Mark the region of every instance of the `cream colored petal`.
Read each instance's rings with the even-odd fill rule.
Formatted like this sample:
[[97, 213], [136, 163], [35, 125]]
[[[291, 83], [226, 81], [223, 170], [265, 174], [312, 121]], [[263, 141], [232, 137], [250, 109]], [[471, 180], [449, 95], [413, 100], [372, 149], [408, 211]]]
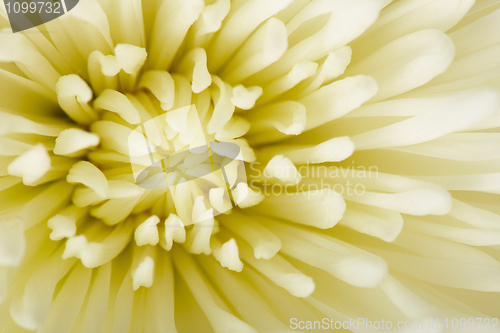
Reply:
[[233, 271], [240, 272], [243, 268], [243, 264], [239, 257], [239, 249], [237, 244], [234, 238], [232, 238], [228, 241], [224, 243], [219, 242], [216, 238], [212, 238], [211, 241], [212, 253], [216, 260], [220, 262], [221, 266], [229, 269]]
[[171, 250], [174, 241], [177, 243], [184, 243], [186, 239], [186, 232], [184, 228], [184, 224], [181, 221], [176, 214], [171, 213], [165, 221], [165, 234], [164, 234], [166, 242], [166, 247], [164, 248], [168, 251]]
[[355, 148], [353, 142], [346, 136], [344, 137], [337, 137], [321, 143], [317, 145], [275, 145], [263, 148], [259, 152], [259, 157], [264, 159], [269, 156], [280, 152], [295, 164], [312, 164], [328, 162], [339, 162], [345, 160], [353, 154]]
[[489, 88], [476, 88], [465, 92], [452, 103], [439, 106], [424, 113], [400, 122], [357, 135], [351, 138], [358, 150], [404, 146], [430, 141], [450, 133], [455, 132], [462, 131], [490, 117], [497, 111], [500, 102], [498, 92]]
[[153, 246], [157, 245], [159, 241], [159, 237], [157, 225], [161, 220], [155, 215], [149, 217], [138, 226], [135, 231], [134, 237], [135, 241], [138, 246], [143, 246], [148, 244]]
[[418, 188], [409, 191], [393, 194], [369, 192], [365, 191], [360, 195], [345, 196], [346, 200], [377, 207], [396, 211], [401, 213], [418, 216], [429, 215], [445, 215], [451, 210], [452, 200], [451, 196], [446, 190], [435, 188]]
[[284, 101], [253, 110], [245, 117], [250, 121], [251, 125], [249, 132], [249, 140], [256, 143], [260, 143], [276, 141], [283, 138], [287, 135], [298, 135], [302, 133], [306, 126], [307, 119], [306, 108], [303, 104], [295, 101]]
[[170, 110], [173, 107], [175, 94], [175, 87], [174, 82], [171, 76], [168, 72], [164, 71], [147, 71], [142, 75], [138, 85], [141, 88], [145, 88], [151, 91], [151, 92], [161, 103], [162, 108], [166, 111]]
[[40, 143], [35, 146], [17, 158], [9, 164], [8, 169], [9, 174], [14, 176], [21, 177], [25, 185], [33, 185], [47, 173], [51, 168], [51, 159], [44, 145]]
[[[355, 41], [352, 46], [355, 51], [355, 58], [359, 58], [372, 53], [378, 48], [402, 36], [424, 29], [434, 28], [445, 32], [458, 23], [474, 4], [474, 0], [463, 0], [459, 1], [449, 0], [408, 0], [395, 2], [383, 10], [379, 18], [368, 30], [368, 31]], [[425, 20], [421, 19], [425, 16]]]
[[108, 193], [108, 182], [105, 175], [96, 166], [89, 162], [85, 161], [80, 161], [71, 168], [67, 177], [67, 181], [70, 183], [80, 183], [90, 188], [102, 199], [107, 197]]
[[111, 1], [101, 2], [101, 5], [106, 13], [108, 18], [111, 36], [115, 43], [124, 43], [142, 47], [144, 47], [146, 43], [144, 24], [144, 15], [141, 1], [135, 0], [129, 0], [125, 1]]
[[261, 87], [257, 86], [246, 87], [242, 85], [238, 85], [233, 88], [233, 96], [230, 101], [237, 107], [241, 109], [248, 110], [254, 107], [254, 106], [263, 93], [263, 89]]
[[274, 217], [283, 218], [300, 224], [317, 227], [323, 229], [327, 229], [332, 227], [338, 223], [345, 211], [346, 205], [342, 196], [334, 191], [327, 189], [316, 190], [294, 193], [290, 195], [283, 194], [281, 195], [270, 195], [259, 205], [253, 208], [261, 212]]
[[79, 123], [88, 124], [97, 119], [97, 114], [88, 103], [93, 99], [93, 94], [91, 89], [83, 79], [77, 75], [72, 74], [70, 75], [64, 76], [59, 79], [56, 86], [56, 91], [59, 103], [62, 109], [67, 113], [70, 118]]
[[60, 77], [60, 75], [47, 60], [40, 53], [32, 42], [28, 38], [21, 34], [11, 33], [5, 30], [3, 30], [0, 37], [0, 62], [15, 62], [20, 68], [29, 78], [51, 90], [55, 90], [56, 84]]
[[355, 0], [346, 2], [341, 0], [310, 1], [307, 6], [302, 9], [300, 13], [287, 23], [287, 29], [293, 32], [289, 35], [290, 47], [280, 60], [252, 78], [253, 84], [267, 81], [285, 74], [292, 69], [295, 64], [302, 61], [316, 61], [347, 44], [363, 33], [367, 28], [375, 22], [383, 5], [383, 1], [363, 0]]
[[223, 221], [226, 227], [246, 241], [252, 247], [255, 259], [264, 259], [268, 260], [275, 256], [281, 248], [282, 244], [280, 238], [273, 234], [270, 230], [256, 222], [260, 217], [243, 213], [243, 212], [236, 210], [226, 217], [221, 215], [219, 219]]
[[110, 284], [111, 278], [111, 262], [104, 265], [97, 269], [96, 277], [89, 292], [87, 304], [85, 311], [85, 317], [82, 326], [82, 333], [92, 333], [103, 329], [106, 316], [106, 312], [109, 299]]
[[33, 121], [25, 117], [18, 115], [0, 111], [0, 116], [2, 117], [2, 121], [0, 124], [0, 134], [23, 133], [29, 133], [52, 137], [57, 137], [61, 131], [65, 129], [70, 128], [70, 125], [59, 122], [52, 119], [42, 119], [48, 122], [42, 121]]
[[280, 224], [274, 222], [269, 224], [269, 228], [283, 240], [282, 252], [312, 266], [319, 268], [327, 272], [345, 282], [358, 287], [367, 288], [372, 288], [380, 284], [387, 275], [388, 271], [388, 265], [380, 258], [370, 253], [331, 237], [314, 232], [303, 231], [290, 225]]
[[180, 66], [181, 72], [191, 79], [191, 88], [194, 93], [199, 93], [206, 89], [212, 83], [212, 78], [208, 70], [207, 65], [207, 56], [205, 50], [201, 48], [196, 48], [192, 50], [185, 56]]
[[116, 91], [107, 89], [94, 101], [95, 108], [107, 110], [116, 113], [126, 121], [131, 124], [140, 124], [140, 117], [139, 113], [128, 98], [124, 95]]
[[240, 82], [279, 60], [288, 48], [287, 31], [284, 23], [275, 18], [271, 18], [265, 22], [242, 46], [233, 58], [225, 67], [221, 74], [221, 78], [230, 83]]
[[0, 265], [5, 266], [18, 266], [23, 259], [26, 249], [26, 243], [24, 235], [24, 229], [23, 220], [17, 216], [5, 216], [0, 218]]
[[76, 259], [65, 260], [61, 260], [62, 247], [60, 249], [38, 267], [28, 280], [22, 292], [16, 295], [10, 306], [10, 313], [14, 321], [23, 328], [30, 330], [34, 330], [42, 326], [50, 312], [50, 306], [52, 303], [55, 290], [57, 284], [75, 264]]
[[372, 54], [362, 61], [349, 67], [344, 75], [350, 76], [358, 74], [370, 75], [375, 79], [379, 87], [378, 92], [372, 101], [378, 101], [402, 94], [423, 85], [446, 70], [454, 60], [455, 52], [453, 43], [447, 35], [439, 30], [430, 29], [416, 32], [402, 37], [386, 45]]
[[64, 284], [52, 303], [47, 317], [43, 324], [37, 330], [37, 332], [44, 333], [51, 333], [57, 331], [69, 331], [73, 326], [84, 303], [89, 286], [91, 281], [92, 271], [86, 268], [81, 265], [77, 265], [71, 272]]
[[256, 333], [257, 331], [240, 319], [233, 315], [224, 303], [219, 297], [204, 275], [195, 264], [192, 257], [182, 250], [175, 252], [173, 257], [176, 268], [184, 279], [201, 309], [206, 316], [214, 331], [217, 333], [229, 332]]
[[72, 205], [68, 205], [65, 209], [61, 211], [56, 215], [51, 218], [47, 221], [47, 227], [51, 229], [52, 231], [50, 235], [50, 240], [60, 240], [64, 238], [69, 238], [75, 236], [77, 229], [77, 222], [86, 212], [86, 210]]
[[283, 288], [296, 297], [304, 298], [309, 296], [314, 292], [315, 286], [313, 279], [297, 269], [288, 262], [285, 258], [278, 254], [268, 260], [261, 260], [254, 258], [250, 250], [247, 246], [243, 245], [241, 247], [243, 260], [252, 266], [263, 275], [267, 277], [277, 285]]
[[198, 18], [204, 8], [204, 4], [203, 0], [184, 1], [182, 0], [175, 0], [161, 3], [157, 12], [148, 49], [150, 56], [151, 65], [157, 69], [169, 69], [175, 56], [181, 45], [186, 35], [188, 30]]
[[270, 177], [274, 177], [285, 183], [295, 185], [301, 182], [302, 177], [295, 166], [291, 160], [283, 155], [276, 155], [269, 161], [264, 170], [264, 176]]
[[100, 140], [99, 136], [95, 134], [82, 130], [76, 128], [72, 128], [74, 129], [63, 130], [56, 139], [56, 144], [54, 148], [54, 154], [59, 155], [71, 155], [79, 152], [85, 149], [97, 146], [99, 144]]
[[224, 82], [217, 76], [213, 76], [213, 81], [217, 87], [217, 91], [218, 93], [214, 99], [214, 103], [215, 105], [212, 117], [210, 119], [207, 126], [207, 131], [209, 134], [213, 134], [221, 128], [229, 121], [232, 116], [234, 112], [235, 106], [231, 103], [232, 93], [232, 87], [228, 84]]
[[121, 253], [132, 237], [133, 229], [133, 223], [123, 223], [113, 229], [113, 230], [106, 238], [99, 242], [91, 242], [81, 251], [81, 260], [83, 265], [88, 268], [94, 268], [108, 263]]
[[210, 63], [209, 67], [212, 72], [217, 71], [227, 60], [242, 44], [252, 33], [259, 25], [289, 5], [293, 1], [289, 0], [276, 0], [271, 3], [264, 0], [251, 0], [232, 7], [218, 35], [212, 43], [208, 52]]
[[377, 92], [379, 88], [376, 81], [372, 77], [361, 75], [350, 77], [332, 83], [319, 89], [305, 97], [302, 98], [298, 101], [303, 104], [307, 110], [307, 119], [306, 130], [314, 128], [333, 120], [342, 117], [372, 98]]
[[133, 289], [135, 291], [141, 287], [149, 288], [153, 285], [154, 279], [154, 274], [155, 262], [153, 258], [146, 256], [139, 264], [137, 268], [132, 271]]

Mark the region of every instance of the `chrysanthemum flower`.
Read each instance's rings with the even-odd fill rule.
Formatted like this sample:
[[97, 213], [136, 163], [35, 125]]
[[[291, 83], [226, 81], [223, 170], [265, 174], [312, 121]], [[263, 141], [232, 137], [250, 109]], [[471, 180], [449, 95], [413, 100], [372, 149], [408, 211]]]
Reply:
[[[368, 321], [405, 322], [439, 320], [440, 332], [457, 330], [452, 318], [468, 320], [463, 332], [490, 331], [500, 313], [500, 90], [500, 0], [296, 0], [82, 0], [73, 10], [53, 21], [20, 33], [11, 33], [4, 7], [0, 18], [0, 136], [0, 329], [1, 333], [35, 331], [40, 333], [95, 332], [286, 332], [326, 318], [341, 322], [359, 318]], [[224, 144], [237, 149], [233, 157], [216, 150]], [[369, 332], [371, 327], [364, 325], [346, 330]], [[403, 331], [403, 326], [376, 330]]]

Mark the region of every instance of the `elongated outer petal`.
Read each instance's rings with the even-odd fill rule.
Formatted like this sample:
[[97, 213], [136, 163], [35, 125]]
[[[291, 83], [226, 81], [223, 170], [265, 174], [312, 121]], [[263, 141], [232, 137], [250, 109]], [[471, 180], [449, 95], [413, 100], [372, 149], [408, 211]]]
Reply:
[[323, 229], [327, 229], [333, 227], [341, 219], [346, 207], [345, 202], [341, 195], [330, 189], [321, 189], [295, 193], [291, 195], [287, 194], [269, 196], [259, 205], [254, 208], [256, 210], [264, 214], [286, 219], [294, 222]]
[[105, 264], [120, 254], [131, 239], [133, 230], [133, 223], [129, 221], [116, 227], [105, 239], [98, 243], [96, 242], [91, 242], [85, 247], [81, 253], [81, 260], [84, 266], [88, 268], [94, 268]]
[[20, 264], [24, 256], [26, 244], [25, 243], [23, 220], [19, 217], [11, 216], [0, 218], [0, 265], [5, 266], [16, 266]]
[[347, 114], [351, 111], [359, 107], [364, 103], [372, 98], [378, 92], [378, 84], [372, 77], [361, 75], [350, 77], [334, 82], [315, 91], [299, 100], [307, 109], [307, 119], [306, 130], [314, 128], [333, 120], [341, 117]]
[[94, 190], [97, 195], [102, 198], [106, 197], [108, 193], [108, 182], [105, 175], [96, 166], [89, 162], [85, 161], [80, 161], [71, 168], [67, 177], [67, 181], [70, 183], [80, 183]]
[[226, 306], [215, 291], [207, 279], [195, 263], [192, 257], [182, 250], [177, 250], [173, 256], [175, 265], [181, 275], [186, 282], [200, 307], [207, 317], [213, 329], [217, 333], [230, 332], [253, 333], [258, 332], [248, 324], [225, 310]]
[[22, 178], [25, 185], [33, 185], [47, 173], [51, 168], [51, 159], [45, 147], [41, 142], [29, 150], [15, 159], [9, 164], [8, 169], [9, 174]]
[[54, 154], [61, 155], [70, 155], [78, 152], [84, 149], [97, 146], [101, 140], [98, 135], [81, 130], [79, 129], [73, 128], [71, 129], [65, 130], [60, 133], [56, 140], [56, 144], [54, 148]]
[[448, 35], [438, 30], [430, 29], [416, 32], [400, 38], [386, 45], [359, 63], [351, 65], [346, 72], [346, 76], [361, 74], [370, 75], [376, 80], [379, 86], [378, 92], [372, 101], [377, 101], [389, 98], [407, 92], [424, 84], [445, 71], [454, 59], [455, 51], [453, 43]]
[[445, 32], [451, 28], [462, 19], [476, 1], [472, 0], [405, 0], [394, 2], [383, 10], [380, 16], [374, 24], [361, 36], [353, 42], [354, 57], [357, 58], [373, 53], [377, 48], [386, 44], [398, 38], [420, 30], [434, 28]]
[[230, 11], [223, 26], [209, 49], [210, 69], [213, 72], [220, 68], [228, 58], [232, 54], [236, 51], [252, 32], [263, 22], [283, 9], [293, 1], [289, 0], [278, 0], [271, 2], [264, 0], [250, 0], [235, 9]]
[[411, 145], [432, 140], [453, 132], [463, 131], [484, 120], [494, 115], [500, 105], [500, 96], [496, 90], [489, 88], [475, 88], [465, 92], [452, 102], [448, 104], [441, 105], [424, 113], [394, 124], [376, 129], [354, 136], [351, 138], [355, 145], [357, 150], [394, 147]]

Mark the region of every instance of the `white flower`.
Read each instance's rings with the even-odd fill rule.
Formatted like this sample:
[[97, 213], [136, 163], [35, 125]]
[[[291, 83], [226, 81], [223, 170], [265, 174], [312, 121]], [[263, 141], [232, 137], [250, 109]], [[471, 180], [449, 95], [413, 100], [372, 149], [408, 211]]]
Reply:
[[[0, 332], [286, 332], [326, 319], [341, 322], [356, 319], [392, 322], [380, 330], [406, 332], [400, 323], [440, 321], [441, 332], [458, 330], [451, 318], [466, 318], [468, 332], [482, 332], [500, 312], [500, 130], [500, 8], [498, 0], [252, 0], [82, 0], [73, 10], [47, 24], [18, 33], [11, 33], [4, 6], [0, 14], [0, 121]], [[356, 333], [373, 331], [367, 325], [355, 328]]]

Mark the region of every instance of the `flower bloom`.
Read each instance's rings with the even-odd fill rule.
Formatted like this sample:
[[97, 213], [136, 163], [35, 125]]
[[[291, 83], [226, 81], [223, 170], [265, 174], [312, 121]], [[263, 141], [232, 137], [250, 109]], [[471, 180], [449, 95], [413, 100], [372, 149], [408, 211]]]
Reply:
[[[59, 332], [286, 332], [299, 327], [293, 325], [330, 318], [342, 322], [355, 318], [396, 322], [440, 320], [442, 331], [455, 331], [451, 318], [482, 320], [464, 328], [480, 333], [500, 312], [500, 4], [497, 0], [82, 0], [68, 13], [41, 26], [17, 33], [10, 32], [5, 6], [0, 12], [0, 143], [0, 332]], [[354, 331], [370, 332], [364, 325]]]

